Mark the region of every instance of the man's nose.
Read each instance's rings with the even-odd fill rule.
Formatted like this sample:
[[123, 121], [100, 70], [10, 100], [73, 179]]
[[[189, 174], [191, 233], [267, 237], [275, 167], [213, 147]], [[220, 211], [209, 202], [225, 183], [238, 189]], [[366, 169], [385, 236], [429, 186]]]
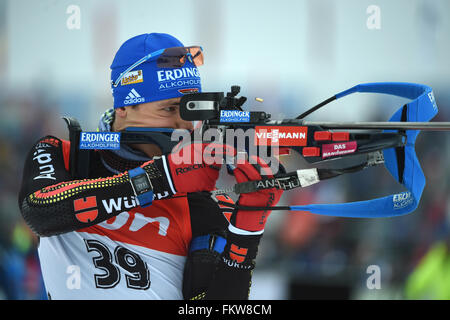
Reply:
[[193, 126], [192, 122], [179, 119], [176, 124], [176, 128], [178, 129], [182, 129], [193, 130], [194, 127]]

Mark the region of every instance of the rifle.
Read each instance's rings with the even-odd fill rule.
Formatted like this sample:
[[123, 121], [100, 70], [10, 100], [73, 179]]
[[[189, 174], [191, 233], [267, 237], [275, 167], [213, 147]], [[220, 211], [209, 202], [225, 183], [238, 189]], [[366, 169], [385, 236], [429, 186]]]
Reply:
[[[231, 91], [226, 94], [222, 92], [191, 93], [183, 96], [180, 101], [180, 117], [188, 121], [202, 121], [201, 134], [206, 134], [210, 128], [218, 133], [217, 140], [222, 143], [235, 142], [235, 133], [239, 131], [243, 134], [244, 140], [242, 151], [247, 152], [253, 147], [257, 147], [256, 154], [261, 151], [258, 147], [266, 147], [269, 157], [274, 149], [280, 154], [286, 154], [293, 150], [302, 156], [310, 165], [323, 164], [327, 165], [338, 159], [359, 156], [365, 157], [365, 161], [357, 165], [340, 169], [320, 168], [299, 169], [292, 172], [281, 172], [270, 178], [237, 184], [229, 188], [210, 192], [214, 194], [233, 192], [237, 194], [250, 192], [273, 187], [288, 190], [308, 186], [343, 174], [355, 172], [374, 166], [383, 164], [393, 177], [408, 190], [392, 195], [370, 200], [336, 204], [320, 204], [265, 207], [246, 207], [217, 200], [220, 205], [241, 210], [274, 210], [307, 211], [317, 214], [345, 217], [386, 217], [403, 215], [414, 211], [418, 206], [425, 184], [425, 178], [414, 149], [416, 139], [420, 131], [450, 131], [450, 122], [428, 122], [437, 114], [438, 110], [432, 89], [426, 85], [410, 83], [388, 82], [360, 84], [333, 96], [306, 111], [294, 119], [272, 120], [271, 115], [263, 111], [246, 111], [241, 108], [248, 98], [239, 95], [240, 86], [232, 86]], [[387, 122], [314, 122], [304, 120], [308, 115], [334, 101], [356, 92], [389, 94], [412, 100], [399, 108]], [[174, 131], [173, 129], [151, 128], [127, 128], [121, 135], [121, 143], [155, 143], [162, 130]], [[229, 170], [234, 166], [228, 165]]]
[[[317, 168], [298, 170], [288, 173], [277, 174], [274, 178], [237, 184], [225, 190], [219, 190], [213, 193], [222, 193], [232, 191], [236, 193], [254, 192], [260, 189], [277, 187], [281, 189], [288, 190], [299, 187], [305, 187], [347, 173], [359, 171], [377, 165], [384, 164], [393, 177], [405, 187], [407, 191], [377, 199], [339, 204], [316, 204], [300, 206], [246, 207], [219, 201], [221, 205], [242, 210], [276, 210], [307, 211], [317, 214], [346, 217], [384, 217], [397, 216], [409, 213], [416, 209], [420, 200], [425, 183], [425, 178], [414, 149], [416, 138], [420, 131], [450, 131], [450, 122], [428, 122], [437, 114], [438, 110], [432, 89], [422, 84], [390, 82], [392, 83], [372, 83], [360, 84], [333, 96], [306, 111], [294, 119], [271, 120], [271, 115], [264, 112], [243, 111], [241, 107], [247, 99], [236, 95], [240, 92], [239, 86], [233, 86], [226, 96], [222, 93], [195, 93], [181, 97], [180, 114], [184, 120], [203, 120], [203, 128], [215, 128], [222, 131], [226, 140], [227, 129], [254, 130], [256, 144], [271, 144], [275, 139], [279, 148], [296, 150], [308, 163], [315, 164], [365, 154], [367, 159], [361, 164], [341, 169]], [[331, 102], [356, 92], [365, 93], [380, 93], [398, 96], [413, 100], [399, 108], [387, 122], [311, 122], [303, 119], [307, 116]], [[263, 136], [263, 131], [266, 138], [259, 141], [258, 137]]]

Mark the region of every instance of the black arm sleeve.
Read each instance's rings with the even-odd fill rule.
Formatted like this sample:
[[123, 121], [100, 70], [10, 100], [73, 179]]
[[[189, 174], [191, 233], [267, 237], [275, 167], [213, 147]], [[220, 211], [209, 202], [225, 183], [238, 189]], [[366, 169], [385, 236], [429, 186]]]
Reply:
[[[199, 300], [204, 299], [209, 286], [215, 272], [220, 259], [220, 254], [211, 248], [193, 251], [191, 246], [185, 266], [183, 281], [183, 294], [185, 299], [193, 300]], [[196, 193], [188, 194], [188, 199], [191, 221], [192, 239], [202, 236], [208, 235], [212, 236], [211, 243], [217, 236], [224, 237], [228, 222], [221, 212], [217, 205], [209, 196]]]
[[62, 143], [60, 139], [50, 136], [41, 139], [33, 146], [26, 159], [23, 172], [23, 178], [18, 200], [21, 213], [28, 226], [39, 236], [50, 236], [68, 232], [91, 226], [115, 216], [122, 211], [112, 207], [107, 211], [102, 204], [103, 200], [115, 197], [133, 196], [133, 191], [130, 184], [127, 172], [110, 177], [80, 180], [73, 180], [65, 167]]
[[215, 270], [214, 275], [209, 284], [205, 298], [211, 300], [246, 300], [249, 298], [253, 268], [255, 267], [255, 261], [260, 240], [262, 235], [253, 235], [247, 236], [234, 234], [227, 230], [226, 233], [226, 245]]
[[[228, 221], [215, 201], [208, 196], [191, 193], [188, 197], [190, 209], [192, 234], [193, 239], [199, 236], [210, 235], [210, 248], [189, 252], [185, 268], [183, 284], [183, 294], [185, 299], [226, 299], [243, 300], [248, 299], [251, 282], [252, 273], [259, 243], [261, 236], [246, 236], [236, 235], [228, 231]], [[211, 249], [217, 237], [222, 237], [226, 239], [225, 247], [220, 253]]]

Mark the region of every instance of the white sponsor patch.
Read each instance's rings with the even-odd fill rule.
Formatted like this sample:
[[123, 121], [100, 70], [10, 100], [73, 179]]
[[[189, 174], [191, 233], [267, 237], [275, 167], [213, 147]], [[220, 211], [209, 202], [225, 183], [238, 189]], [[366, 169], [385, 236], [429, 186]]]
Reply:
[[199, 70], [195, 67], [184, 67], [186, 68], [181, 68], [166, 70], [161, 70], [157, 71], [157, 77], [159, 85], [159, 90], [162, 91], [174, 88], [180, 88], [196, 86], [200, 86], [201, 84]]
[[314, 168], [310, 169], [305, 169], [297, 170], [297, 175], [299, 180], [302, 187], [305, 187], [319, 182], [320, 181], [319, 176], [317, 170], [317, 168]]
[[80, 136], [80, 144], [79, 149], [107, 149], [112, 150], [120, 149], [120, 132], [82, 132]]

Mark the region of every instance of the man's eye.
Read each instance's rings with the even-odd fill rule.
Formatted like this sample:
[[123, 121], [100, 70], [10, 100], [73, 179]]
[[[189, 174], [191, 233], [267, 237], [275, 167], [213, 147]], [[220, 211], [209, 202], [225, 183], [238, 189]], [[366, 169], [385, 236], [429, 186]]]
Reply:
[[169, 106], [171, 107], [166, 107], [162, 109], [165, 111], [170, 112], [174, 112], [178, 109], [177, 108], [176, 106]]

